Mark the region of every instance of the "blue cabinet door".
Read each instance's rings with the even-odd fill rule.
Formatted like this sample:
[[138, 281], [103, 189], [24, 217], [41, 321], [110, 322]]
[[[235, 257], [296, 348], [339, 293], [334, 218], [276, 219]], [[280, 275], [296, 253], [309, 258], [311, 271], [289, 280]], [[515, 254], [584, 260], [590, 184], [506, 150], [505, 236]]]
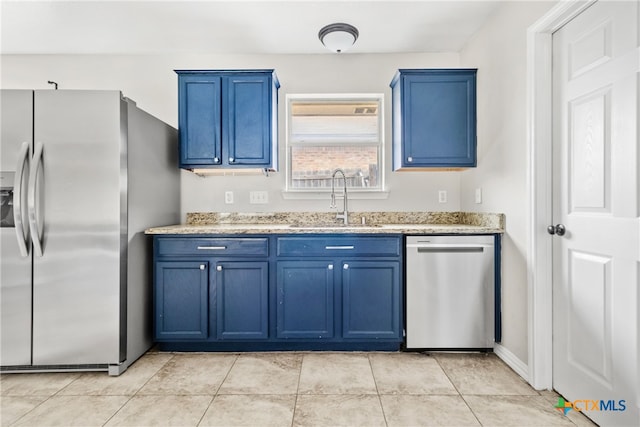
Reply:
[[180, 261], [178, 262], [155, 262], [155, 287], [154, 291], [155, 305], [155, 337], [157, 341], [168, 340], [203, 340], [207, 338], [208, 332], [208, 262], [203, 262]]
[[277, 338], [332, 338], [334, 334], [334, 265], [332, 261], [279, 261], [277, 265]]
[[229, 262], [217, 262], [216, 267], [217, 333], [218, 339], [268, 339], [268, 262]]
[[225, 77], [225, 84], [226, 94], [223, 105], [225, 111], [226, 125], [223, 129], [223, 150], [227, 155], [227, 161], [229, 165], [248, 165], [268, 167], [271, 163], [271, 125], [272, 121], [271, 90], [271, 77], [262, 75], [243, 75], [233, 76]]
[[246, 168], [251, 167], [277, 169], [277, 111], [279, 82], [273, 70], [177, 70], [179, 85], [179, 104], [180, 167], [187, 169], [204, 168]]
[[222, 156], [221, 150], [222, 144], [221, 111], [222, 77], [214, 75], [188, 75], [180, 75], [179, 82], [179, 128], [180, 150], [180, 167], [187, 168], [197, 166], [203, 167], [221, 164]]
[[433, 167], [476, 167], [476, 69], [428, 69], [426, 70], [399, 70], [391, 85], [393, 89], [393, 169]]
[[400, 324], [401, 308], [400, 263], [395, 261], [343, 261], [342, 268], [343, 338], [401, 338]]

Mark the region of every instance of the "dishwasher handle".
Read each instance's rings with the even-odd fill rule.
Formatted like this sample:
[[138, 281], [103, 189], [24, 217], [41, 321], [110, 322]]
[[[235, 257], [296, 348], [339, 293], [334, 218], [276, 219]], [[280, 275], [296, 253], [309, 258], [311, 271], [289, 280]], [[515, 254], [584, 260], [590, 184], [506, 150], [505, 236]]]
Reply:
[[420, 253], [482, 253], [486, 247], [478, 246], [459, 246], [454, 247], [448, 246], [430, 246], [428, 247], [417, 247], [417, 252]]
[[406, 249], [417, 249], [418, 253], [474, 253], [482, 252], [486, 249], [491, 249], [495, 246], [491, 244], [467, 243], [440, 243], [419, 242], [415, 243], [406, 243]]

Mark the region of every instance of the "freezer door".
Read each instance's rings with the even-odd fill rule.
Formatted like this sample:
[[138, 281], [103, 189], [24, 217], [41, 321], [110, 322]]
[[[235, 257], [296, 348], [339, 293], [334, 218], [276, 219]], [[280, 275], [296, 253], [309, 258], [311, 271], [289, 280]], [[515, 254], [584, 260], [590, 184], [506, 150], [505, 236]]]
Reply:
[[[40, 257], [34, 242], [33, 335], [33, 365], [105, 364], [118, 363], [120, 359], [121, 232], [126, 232], [126, 142], [120, 92], [114, 91], [35, 91], [34, 106], [34, 143], [36, 147], [29, 180], [30, 217], [33, 239], [39, 238], [43, 252]], [[40, 143], [43, 155], [36, 157]]]
[[[26, 208], [26, 184], [29, 150], [32, 144], [32, 119], [33, 91], [25, 90], [1, 90], [0, 95], [1, 129], [0, 136], [0, 159], [1, 164], [0, 185], [2, 192], [2, 219], [0, 228], [0, 366], [31, 365], [31, 271], [32, 261], [26, 226], [20, 234], [14, 223], [14, 207], [21, 206]], [[18, 169], [21, 161], [26, 159], [25, 168], [22, 175]], [[18, 239], [22, 239], [27, 253], [21, 253]], [[20, 156], [23, 144], [27, 144], [27, 152], [22, 152], [25, 156]], [[17, 177], [18, 185], [23, 184], [18, 192], [14, 186]], [[22, 204], [16, 197], [21, 192]], [[22, 213], [26, 223], [26, 210]]]

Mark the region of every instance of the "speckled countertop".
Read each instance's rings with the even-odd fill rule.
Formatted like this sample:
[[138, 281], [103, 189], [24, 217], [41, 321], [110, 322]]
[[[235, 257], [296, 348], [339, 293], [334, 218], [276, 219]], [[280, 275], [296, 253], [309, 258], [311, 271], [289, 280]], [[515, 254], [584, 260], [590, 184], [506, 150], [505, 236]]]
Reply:
[[336, 220], [334, 212], [285, 212], [263, 213], [211, 213], [187, 213], [187, 224], [182, 224], [150, 228], [145, 230], [145, 234], [301, 234], [323, 233], [366, 234], [481, 234], [504, 233], [505, 214], [456, 212], [349, 212], [349, 225], [345, 226], [341, 222]]

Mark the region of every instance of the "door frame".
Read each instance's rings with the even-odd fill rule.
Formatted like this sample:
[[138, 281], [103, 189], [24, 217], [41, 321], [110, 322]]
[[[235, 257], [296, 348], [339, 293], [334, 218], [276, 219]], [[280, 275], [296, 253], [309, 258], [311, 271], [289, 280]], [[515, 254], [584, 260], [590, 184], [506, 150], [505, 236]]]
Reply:
[[527, 138], [528, 160], [527, 170], [529, 205], [527, 258], [528, 262], [528, 381], [537, 390], [553, 388], [553, 361], [552, 342], [553, 320], [552, 276], [553, 269], [552, 242], [546, 231], [546, 227], [552, 223], [553, 166], [552, 159], [552, 125], [553, 121], [552, 106], [552, 34], [598, 0], [561, 0], [556, 6], [527, 29]]

